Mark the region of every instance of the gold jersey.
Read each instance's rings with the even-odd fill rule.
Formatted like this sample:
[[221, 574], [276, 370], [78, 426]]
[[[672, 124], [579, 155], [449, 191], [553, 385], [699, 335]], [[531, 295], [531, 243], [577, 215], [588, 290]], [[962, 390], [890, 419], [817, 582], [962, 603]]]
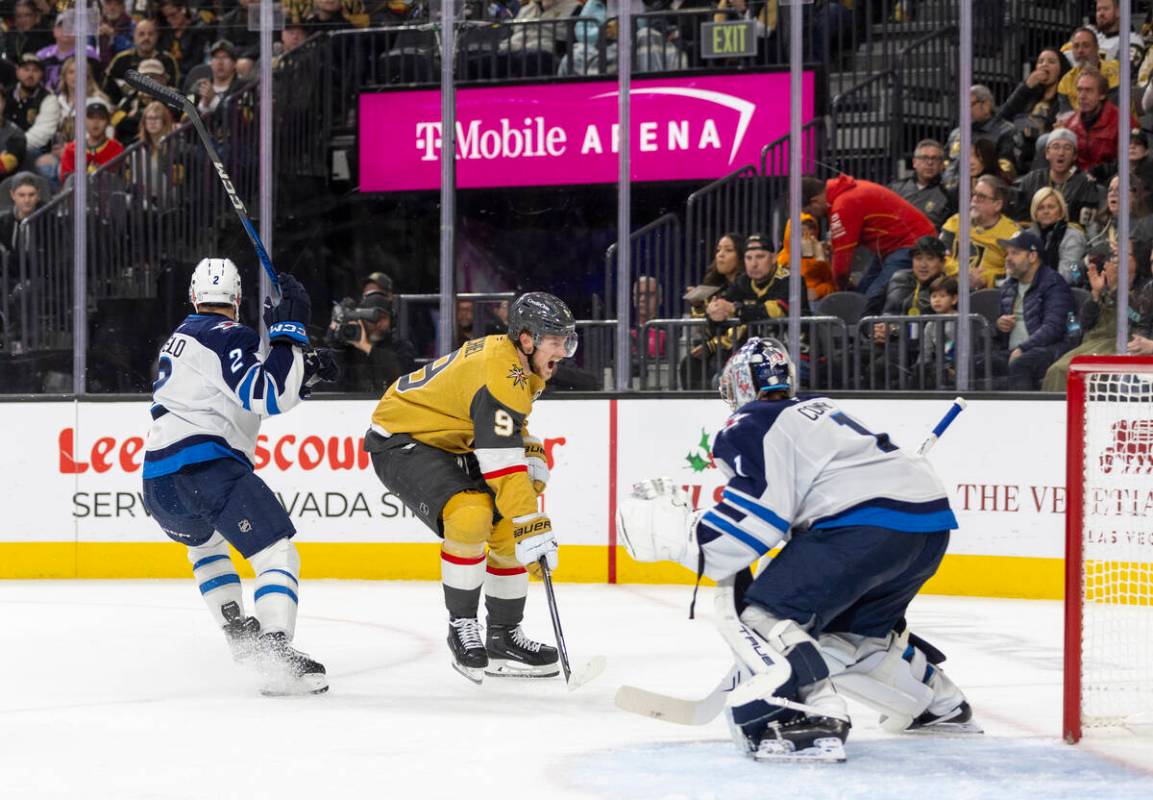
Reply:
[[[1003, 214], [991, 228], [984, 228], [973, 223], [970, 228], [971, 250], [969, 264], [970, 271], [978, 271], [985, 288], [994, 288], [1005, 275], [1005, 250], [997, 241], [1011, 238], [1021, 227]], [[959, 216], [954, 214], [942, 226], [942, 239], [950, 250], [945, 262], [945, 274], [955, 277], [959, 271], [958, 248]]]
[[497, 509], [503, 517], [512, 518], [537, 513], [537, 501], [525, 463], [524, 437], [533, 402], [544, 389], [545, 381], [522, 364], [518, 350], [507, 336], [495, 335], [466, 342], [462, 347], [397, 380], [388, 388], [372, 415], [372, 428], [381, 435], [406, 434], [425, 444], [455, 454], [475, 453], [482, 475], [495, 494]]

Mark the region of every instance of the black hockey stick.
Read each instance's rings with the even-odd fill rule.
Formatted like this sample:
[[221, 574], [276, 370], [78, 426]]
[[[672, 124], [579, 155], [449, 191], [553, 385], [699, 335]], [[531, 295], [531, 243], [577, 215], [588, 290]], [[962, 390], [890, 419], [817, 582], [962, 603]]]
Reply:
[[596, 656], [574, 674], [571, 668], [567, 648], [562, 631], [552, 578], [546, 557], [542, 556], [538, 562], [545, 587], [547, 600], [561, 664], [567, 687], [573, 690], [591, 681], [605, 669], [606, 659], [602, 656]]
[[235, 187], [223, 164], [214, 142], [193, 102], [173, 88], [164, 86], [150, 78], [130, 69], [125, 73], [124, 80], [135, 89], [159, 100], [174, 110], [185, 114], [193, 124], [214, 166], [219, 178], [238, 217], [257, 254], [258, 258], [270, 281], [273, 303], [279, 303], [281, 296], [279, 280], [269, 255], [251, 221], [245, 206], [238, 195]]
[[[685, 725], [703, 725], [714, 719], [724, 708], [727, 696], [742, 681], [742, 666], [736, 663], [709, 694], [699, 699], [685, 699], [623, 684], [615, 696], [615, 705], [622, 710], [668, 722]], [[917, 456], [924, 457], [968, 404], [963, 398], [958, 397], [916, 451]], [[746, 641], [734, 634], [743, 626], [733, 610], [731, 614], [727, 610], [734, 607], [730, 600], [719, 613], [717, 625], [722, 637], [738, 651]], [[732, 587], [720, 582], [718, 591], [732, 593]]]

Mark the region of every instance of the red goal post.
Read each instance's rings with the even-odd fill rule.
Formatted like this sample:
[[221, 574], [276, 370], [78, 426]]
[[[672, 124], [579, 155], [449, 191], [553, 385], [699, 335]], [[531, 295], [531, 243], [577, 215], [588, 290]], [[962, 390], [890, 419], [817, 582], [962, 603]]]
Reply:
[[1080, 740], [1083, 728], [1121, 726], [1145, 734], [1153, 723], [1153, 358], [1125, 356], [1082, 356], [1071, 361], [1067, 390], [1066, 555], [1065, 594], [1064, 739], [1071, 744]]

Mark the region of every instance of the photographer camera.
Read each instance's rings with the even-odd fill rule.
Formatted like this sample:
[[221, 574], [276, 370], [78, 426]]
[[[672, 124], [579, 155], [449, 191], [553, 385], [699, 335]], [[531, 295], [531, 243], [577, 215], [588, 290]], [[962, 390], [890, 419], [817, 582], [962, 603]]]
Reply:
[[343, 378], [334, 388], [341, 391], [382, 394], [387, 387], [400, 376], [414, 370], [415, 349], [411, 342], [393, 334], [394, 301], [383, 292], [370, 292], [358, 301], [346, 298], [334, 306], [332, 319], [326, 337], [326, 342], [333, 347], [343, 370]]

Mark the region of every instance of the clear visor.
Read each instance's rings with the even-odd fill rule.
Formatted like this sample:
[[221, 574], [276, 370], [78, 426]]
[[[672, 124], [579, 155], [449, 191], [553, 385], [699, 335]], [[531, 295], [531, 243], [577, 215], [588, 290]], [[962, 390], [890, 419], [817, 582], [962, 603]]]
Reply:
[[564, 337], [564, 349], [566, 358], [572, 358], [578, 350], [578, 338], [577, 333], [573, 332]]

